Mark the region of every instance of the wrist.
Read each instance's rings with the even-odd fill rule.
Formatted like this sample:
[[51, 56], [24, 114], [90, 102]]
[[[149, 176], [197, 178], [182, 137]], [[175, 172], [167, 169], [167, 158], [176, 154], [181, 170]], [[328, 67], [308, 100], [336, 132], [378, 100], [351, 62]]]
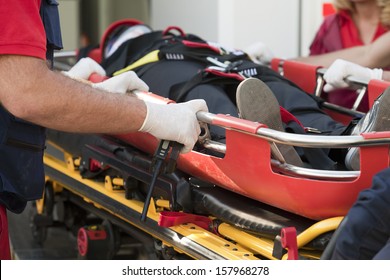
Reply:
[[156, 117], [154, 113], [155, 112], [159, 109], [154, 105], [158, 105], [151, 102], [144, 101], [145, 107], [145, 117], [141, 126], [138, 131], [143, 132], [150, 132], [152, 127], [150, 120], [152, 120]]

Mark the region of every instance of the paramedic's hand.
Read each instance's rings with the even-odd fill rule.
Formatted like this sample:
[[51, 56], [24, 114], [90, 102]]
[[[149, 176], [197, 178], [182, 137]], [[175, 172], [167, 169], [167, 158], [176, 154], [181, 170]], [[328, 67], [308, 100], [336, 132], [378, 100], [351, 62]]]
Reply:
[[261, 64], [270, 64], [271, 61], [274, 57], [274, 55], [270, 48], [263, 43], [261, 42], [257, 42], [243, 49], [244, 52], [248, 54], [251, 59], [256, 63]]
[[102, 82], [93, 84], [93, 87], [107, 91], [115, 93], [125, 94], [126, 92], [136, 90], [145, 91], [149, 91], [148, 85], [138, 77], [136, 73], [132, 71], [129, 71], [113, 77]]
[[196, 117], [196, 113], [199, 111], [208, 111], [208, 109], [205, 101], [201, 99], [193, 100], [184, 103], [170, 104], [159, 104], [145, 101], [147, 108], [147, 114], [143, 124], [139, 131], [147, 132], [160, 139], [175, 141], [185, 145], [184, 146], [180, 153], [186, 153], [190, 152], [197, 141], [201, 131], [200, 126]]
[[351, 62], [340, 59], [336, 59], [332, 64], [327, 70], [324, 75], [324, 80], [326, 81], [326, 85], [324, 87], [324, 91], [328, 92], [338, 88], [345, 88], [349, 86], [345, 79], [350, 76], [369, 81], [369, 80], [373, 79], [377, 79], [382, 80], [383, 69], [376, 69], [378, 68], [373, 69], [367, 68]]
[[73, 79], [88, 80], [88, 79], [92, 73], [96, 73], [102, 76], [106, 76], [106, 72], [105, 71], [97, 62], [90, 58], [82, 58], [68, 71], [63, 71], [62, 73], [67, 76]]

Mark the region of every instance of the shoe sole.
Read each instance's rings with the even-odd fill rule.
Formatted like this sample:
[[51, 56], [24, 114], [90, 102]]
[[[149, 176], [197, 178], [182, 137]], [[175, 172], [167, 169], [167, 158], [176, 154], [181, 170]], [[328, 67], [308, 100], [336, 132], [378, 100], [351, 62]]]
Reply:
[[[236, 102], [240, 117], [244, 119], [265, 124], [268, 128], [284, 132], [284, 128], [281, 119], [279, 103], [274, 95], [267, 85], [260, 80], [255, 78], [248, 78], [241, 82], [238, 87], [236, 93]], [[282, 144], [276, 144], [276, 145], [287, 163], [299, 166], [304, 166], [294, 147]]]
[[[361, 133], [375, 132], [389, 130], [390, 128], [390, 116], [387, 112], [390, 108], [390, 86], [383, 93], [375, 102], [377, 102], [376, 107], [377, 107], [376, 112], [371, 112], [374, 119], [367, 122], [373, 122], [373, 124], [365, 129]], [[360, 148], [352, 148], [347, 154], [345, 160], [346, 167], [351, 170], [360, 170]]]

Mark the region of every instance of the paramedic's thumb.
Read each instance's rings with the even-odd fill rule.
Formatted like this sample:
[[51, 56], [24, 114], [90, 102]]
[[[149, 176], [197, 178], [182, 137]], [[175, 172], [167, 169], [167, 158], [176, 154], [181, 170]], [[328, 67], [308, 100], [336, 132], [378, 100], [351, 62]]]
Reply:
[[68, 71], [63, 71], [62, 73], [67, 76], [73, 79], [75, 79], [88, 80], [88, 79], [92, 73], [96, 73], [102, 76], [106, 76], [106, 73], [104, 69], [97, 62], [90, 58], [82, 58]]
[[381, 69], [372, 69], [365, 67], [359, 65], [342, 59], [337, 59], [327, 70], [324, 75], [324, 79], [327, 83], [324, 87], [324, 91], [327, 92], [340, 88], [347, 88], [349, 85], [345, 79], [351, 76], [358, 79], [368, 83], [370, 80], [375, 79], [382, 80], [383, 70]]
[[123, 94], [129, 91], [137, 90], [144, 91], [149, 91], [148, 85], [142, 80], [138, 77], [136, 73], [132, 71], [128, 71], [99, 83], [93, 84], [93, 87], [111, 92], [115, 93], [119, 93]]
[[192, 100], [184, 103], [164, 104], [159, 104], [145, 101], [147, 108], [147, 114], [143, 124], [139, 131], [147, 132], [160, 139], [175, 141], [184, 145], [184, 146], [181, 152], [186, 153], [191, 151], [198, 139], [198, 137], [201, 131], [199, 123], [196, 117], [196, 113], [200, 111], [209, 112], [205, 101], [201, 99], [196, 100]]

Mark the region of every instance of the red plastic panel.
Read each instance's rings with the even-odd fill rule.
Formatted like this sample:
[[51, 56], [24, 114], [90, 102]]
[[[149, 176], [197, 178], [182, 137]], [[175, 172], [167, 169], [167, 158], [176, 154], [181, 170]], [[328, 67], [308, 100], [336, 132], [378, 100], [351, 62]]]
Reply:
[[368, 85], [368, 96], [369, 108], [371, 108], [375, 100], [384, 90], [390, 86], [390, 82], [378, 80], [370, 80], [369, 84]]
[[101, 63], [102, 61], [102, 56], [101, 49], [99, 48], [94, 48], [96, 49], [92, 49], [89, 53], [88, 56], [97, 62], [97, 63]]
[[279, 73], [279, 68], [283, 59], [275, 58], [274, 57], [271, 61], [271, 68], [275, 71]]
[[[364, 147], [361, 148], [361, 174], [356, 180], [348, 181], [337, 181], [300, 178], [276, 173], [272, 170], [270, 162], [270, 146], [267, 141], [247, 132], [227, 129], [226, 134], [226, 153], [224, 158], [219, 158], [209, 155], [193, 152], [180, 155], [178, 162], [178, 168], [196, 177], [232, 191], [279, 208], [316, 220], [345, 215], [356, 199], [360, 191], [370, 187], [372, 176], [388, 166], [389, 158], [389, 145]], [[150, 135], [139, 133], [119, 135], [117, 137], [143, 150], [152, 154], [157, 146], [157, 140]]]
[[317, 70], [322, 67], [299, 62], [297, 61], [285, 60], [283, 64], [283, 72], [285, 77], [290, 80], [296, 84], [308, 93], [314, 93], [316, 88], [317, 82]]

